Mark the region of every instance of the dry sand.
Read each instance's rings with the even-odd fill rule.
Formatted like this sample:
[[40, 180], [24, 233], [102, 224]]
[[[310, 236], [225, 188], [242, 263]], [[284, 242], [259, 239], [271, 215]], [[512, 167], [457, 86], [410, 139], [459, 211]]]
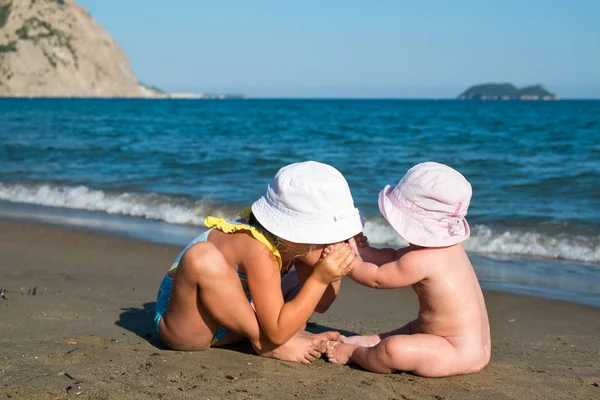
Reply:
[[[153, 330], [154, 299], [160, 279], [180, 249], [58, 227], [0, 220], [0, 288], [7, 288], [7, 300], [0, 298], [0, 398], [163, 399], [272, 399], [594, 399], [600, 399], [600, 309], [567, 303], [492, 292], [485, 292], [493, 336], [493, 352], [491, 364], [479, 374], [437, 379], [422, 378], [407, 374], [380, 375], [319, 360], [308, 366], [257, 357], [247, 345], [201, 352], [181, 352], [162, 349]], [[416, 300], [411, 290], [377, 291], [360, 287], [345, 279], [341, 295], [328, 313], [313, 316], [313, 330], [334, 329], [368, 333], [395, 328], [416, 316]]]

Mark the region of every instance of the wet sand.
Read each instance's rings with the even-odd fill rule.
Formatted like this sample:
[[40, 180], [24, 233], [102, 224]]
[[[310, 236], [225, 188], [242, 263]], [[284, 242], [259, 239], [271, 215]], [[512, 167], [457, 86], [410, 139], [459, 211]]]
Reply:
[[[245, 345], [199, 352], [180, 352], [163, 349], [153, 330], [154, 301], [159, 282], [180, 248], [148, 243], [90, 232], [46, 225], [0, 220], [0, 288], [6, 289], [6, 299], [0, 299], [0, 398], [29, 399], [79, 398], [84, 399], [272, 399], [597, 399], [600, 395], [600, 309], [570, 303], [492, 292], [485, 293], [492, 331], [492, 360], [486, 370], [474, 375], [429, 379], [402, 373], [381, 375], [320, 360], [308, 366], [258, 357]], [[315, 331], [329, 329], [368, 333], [392, 329], [415, 317], [417, 305], [411, 289], [380, 291], [363, 288], [345, 279], [340, 297], [326, 314], [312, 316], [310, 329]]]

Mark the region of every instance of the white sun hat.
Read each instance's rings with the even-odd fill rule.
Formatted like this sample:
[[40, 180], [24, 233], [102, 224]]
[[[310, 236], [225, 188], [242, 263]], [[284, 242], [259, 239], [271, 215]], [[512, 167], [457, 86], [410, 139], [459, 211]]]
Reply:
[[384, 217], [401, 236], [410, 243], [426, 247], [446, 247], [462, 242], [470, 236], [470, 228], [465, 218], [471, 200], [472, 190], [470, 183], [457, 171], [445, 165], [433, 162], [425, 162], [415, 166], [408, 171], [400, 181], [396, 187], [392, 188], [388, 185], [379, 193], [379, 208]]
[[295, 243], [316, 244], [326, 244], [344, 241], [361, 232], [363, 227], [359, 211], [354, 205], [353, 199], [347, 182], [341, 173], [332, 166], [314, 161], [307, 161], [289, 165], [280, 169], [268, 186], [266, 194], [252, 204], [251, 209], [258, 222], [267, 230], [276, 236]]

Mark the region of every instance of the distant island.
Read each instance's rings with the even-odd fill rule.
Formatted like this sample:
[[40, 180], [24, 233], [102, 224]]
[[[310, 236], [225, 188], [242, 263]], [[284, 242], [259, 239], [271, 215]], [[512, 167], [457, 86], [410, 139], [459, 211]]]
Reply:
[[555, 94], [550, 92], [541, 85], [536, 85], [524, 87], [519, 89], [515, 85], [507, 83], [500, 84], [496, 83], [489, 83], [472, 86], [458, 96], [459, 100], [542, 100], [557, 100], [560, 98]]

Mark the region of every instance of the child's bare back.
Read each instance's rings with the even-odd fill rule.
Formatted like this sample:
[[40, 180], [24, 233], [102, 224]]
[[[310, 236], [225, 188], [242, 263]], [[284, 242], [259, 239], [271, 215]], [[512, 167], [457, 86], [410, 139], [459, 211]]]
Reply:
[[489, 328], [487, 312], [479, 283], [468, 258], [461, 244], [444, 248], [429, 248], [411, 251], [404, 256], [406, 264], [415, 264], [415, 267], [426, 271], [426, 277], [418, 283], [414, 284], [413, 288], [418, 295], [420, 306], [418, 318], [414, 322], [419, 333], [432, 334], [449, 338], [481, 338], [474, 345], [489, 347]]
[[[477, 372], [487, 365], [490, 358], [491, 346], [488, 317], [482, 292], [476, 276], [468, 257], [456, 233], [457, 238], [439, 241], [445, 246], [429, 247], [415, 245], [396, 251], [390, 249], [358, 248], [364, 262], [355, 265], [350, 277], [359, 283], [374, 288], [397, 288], [411, 285], [419, 298], [419, 310], [417, 319], [391, 332], [377, 335], [347, 337], [342, 344], [328, 343], [328, 355], [330, 362], [355, 363], [370, 371], [385, 373], [401, 370], [424, 376], [436, 377]], [[468, 235], [468, 224], [462, 234], [465, 239]], [[382, 210], [388, 221], [392, 219], [389, 214]], [[411, 239], [411, 232], [403, 232]]]

